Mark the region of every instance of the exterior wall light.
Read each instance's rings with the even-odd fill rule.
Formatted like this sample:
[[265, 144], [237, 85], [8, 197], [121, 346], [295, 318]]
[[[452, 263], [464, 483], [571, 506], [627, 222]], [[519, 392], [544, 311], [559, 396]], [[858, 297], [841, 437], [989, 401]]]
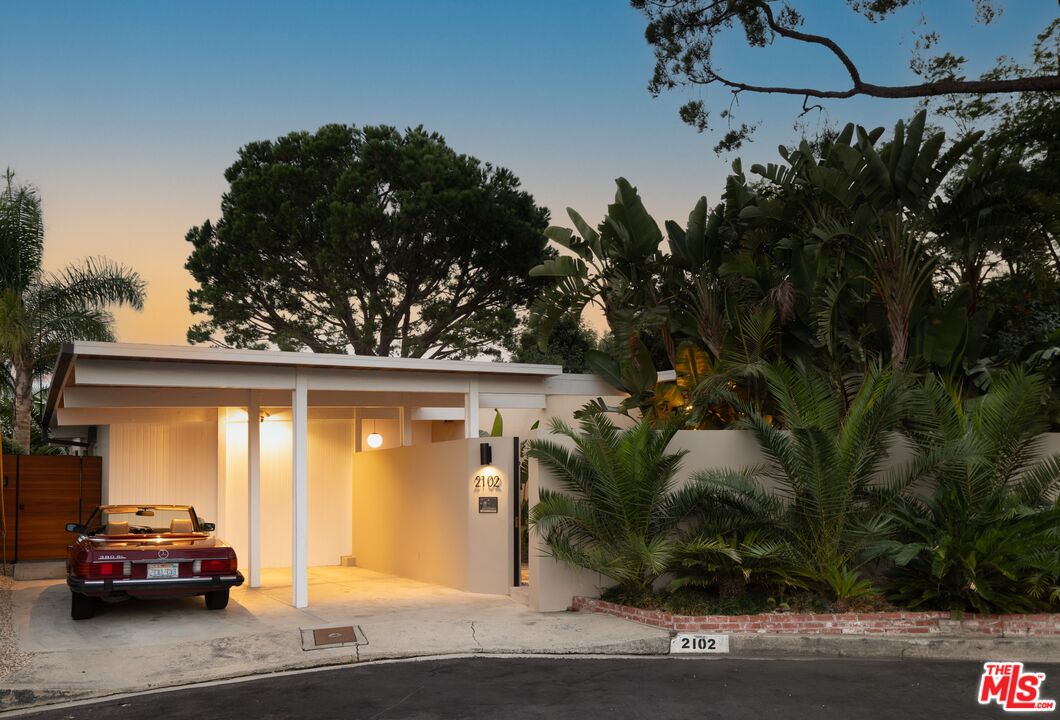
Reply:
[[480, 443], [480, 463], [485, 466], [492, 464], [492, 449], [490, 443]]

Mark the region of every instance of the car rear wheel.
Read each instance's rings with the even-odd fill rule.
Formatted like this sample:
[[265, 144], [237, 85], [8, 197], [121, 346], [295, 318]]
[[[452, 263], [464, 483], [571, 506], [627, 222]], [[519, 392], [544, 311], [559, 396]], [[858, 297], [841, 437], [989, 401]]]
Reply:
[[77, 592], [71, 592], [71, 617], [75, 620], [82, 620], [91, 618], [94, 615], [96, 606], [96, 599]]
[[222, 610], [227, 606], [229, 599], [229, 588], [225, 588], [221, 590], [212, 591], [205, 593], [205, 603], [207, 608], [211, 610]]

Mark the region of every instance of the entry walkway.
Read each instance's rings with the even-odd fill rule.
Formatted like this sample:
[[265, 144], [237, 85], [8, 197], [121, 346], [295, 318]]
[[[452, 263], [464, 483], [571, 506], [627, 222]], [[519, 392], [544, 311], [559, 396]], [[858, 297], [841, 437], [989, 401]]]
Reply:
[[[201, 597], [159, 601], [131, 601], [102, 607], [94, 619], [76, 622], [69, 617], [69, 593], [64, 581], [17, 582], [14, 594], [14, 619], [20, 650], [30, 655], [26, 664], [0, 682], [0, 708], [66, 697], [87, 697], [293, 668], [359, 662], [385, 658], [466, 653], [666, 653], [669, 639], [664, 631], [605, 616], [571, 613], [535, 613], [505, 596], [472, 594], [358, 568], [322, 567], [309, 569], [310, 607], [298, 610], [290, 605], [290, 574], [285, 571], [265, 571], [261, 589], [235, 588], [226, 611], [207, 611]], [[300, 629], [353, 624], [361, 627], [369, 645], [303, 651]]]

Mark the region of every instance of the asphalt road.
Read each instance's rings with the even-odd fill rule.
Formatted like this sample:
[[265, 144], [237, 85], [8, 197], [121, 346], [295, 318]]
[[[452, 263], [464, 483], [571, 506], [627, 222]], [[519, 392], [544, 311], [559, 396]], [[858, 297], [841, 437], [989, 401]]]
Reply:
[[[34, 720], [53, 719], [179, 720], [285, 718], [341, 719], [430, 718], [550, 719], [707, 718], [770, 720], [774, 718], [825, 719], [972, 718], [1005, 716], [997, 707], [980, 707], [975, 701], [981, 667], [978, 663], [899, 660], [818, 659], [796, 660], [693, 659], [514, 659], [482, 657], [477, 658], [370, 665], [187, 689], [32, 714]], [[1060, 699], [1060, 664], [1027, 667], [1047, 674], [1042, 696]], [[1024, 717], [1056, 717], [1059, 713], [1029, 714]]]

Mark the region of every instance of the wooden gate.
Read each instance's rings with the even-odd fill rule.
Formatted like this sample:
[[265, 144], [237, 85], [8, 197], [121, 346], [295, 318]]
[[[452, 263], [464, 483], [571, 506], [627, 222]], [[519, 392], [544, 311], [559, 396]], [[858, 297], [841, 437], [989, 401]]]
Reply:
[[93, 456], [24, 456], [4, 455], [3, 460], [3, 493], [6, 531], [5, 546], [8, 562], [64, 559], [72, 537], [64, 528], [67, 523], [82, 521], [91, 510], [101, 503], [102, 458]]

